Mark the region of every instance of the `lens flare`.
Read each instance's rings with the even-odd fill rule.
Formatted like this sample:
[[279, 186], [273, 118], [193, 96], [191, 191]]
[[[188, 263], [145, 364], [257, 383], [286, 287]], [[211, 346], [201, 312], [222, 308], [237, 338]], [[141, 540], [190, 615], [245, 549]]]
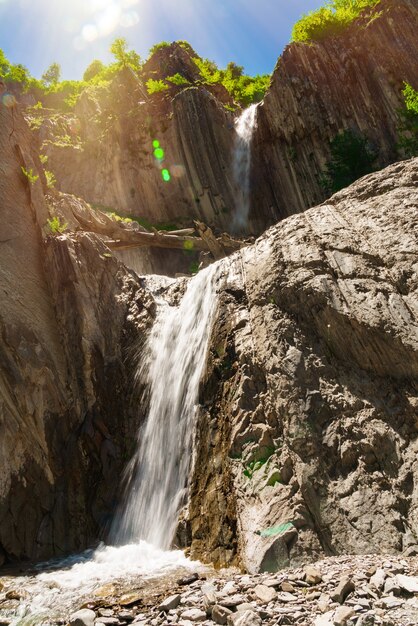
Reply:
[[171, 176], [169, 170], [167, 169], [163, 169], [161, 173], [162, 174], [162, 178], [164, 182], [168, 182], [171, 180]]
[[15, 106], [17, 102], [15, 96], [11, 94], [7, 93], [2, 96], [2, 101], [5, 107], [6, 106], [7, 108], [11, 108]]
[[164, 159], [165, 153], [163, 149], [161, 148], [156, 148], [154, 151], [154, 155], [157, 160], [161, 161]]
[[160, 146], [160, 142], [157, 140], [153, 140], [153, 144], [152, 144], [154, 149], [159, 148]]

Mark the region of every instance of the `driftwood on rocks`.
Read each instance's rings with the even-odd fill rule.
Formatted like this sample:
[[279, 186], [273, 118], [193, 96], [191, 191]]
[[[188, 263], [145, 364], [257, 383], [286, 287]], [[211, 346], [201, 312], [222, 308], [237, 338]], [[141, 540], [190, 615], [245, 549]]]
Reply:
[[49, 204], [53, 213], [57, 215], [68, 224], [70, 229], [81, 230], [95, 233], [104, 237], [104, 243], [113, 250], [124, 250], [139, 247], [154, 247], [170, 249], [182, 249], [200, 252], [209, 251], [216, 260], [224, 257], [242, 247], [246, 242], [234, 239], [225, 233], [217, 238], [209, 226], [197, 220], [194, 228], [186, 228], [173, 231], [162, 231], [155, 228], [149, 231], [136, 222], [117, 221], [111, 216], [102, 211], [92, 210], [90, 206], [82, 200], [67, 194], [58, 194], [49, 198]]

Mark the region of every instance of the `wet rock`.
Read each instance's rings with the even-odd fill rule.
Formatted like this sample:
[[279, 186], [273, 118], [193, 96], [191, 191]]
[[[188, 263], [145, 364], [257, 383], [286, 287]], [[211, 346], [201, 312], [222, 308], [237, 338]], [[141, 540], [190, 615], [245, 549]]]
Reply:
[[94, 623], [96, 616], [95, 612], [89, 609], [83, 609], [76, 612], [71, 615], [69, 621], [70, 626], [94, 626]]
[[218, 605], [213, 605], [211, 613], [211, 617], [214, 622], [223, 626], [227, 623], [228, 616], [231, 615], [232, 611], [225, 607]]
[[180, 603], [181, 599], [181, 595], [180, 594], [176, 594], [170, 596], [163, 601], [159, 606], [159, 610], [162, 611], [167, 612], [178, 607]]
[[188, 576], [183, 577], [177, 580], [177, 584], [181, 586], [191, 585], [193, 583], [199, 579], [199, 575], [195, 572]]

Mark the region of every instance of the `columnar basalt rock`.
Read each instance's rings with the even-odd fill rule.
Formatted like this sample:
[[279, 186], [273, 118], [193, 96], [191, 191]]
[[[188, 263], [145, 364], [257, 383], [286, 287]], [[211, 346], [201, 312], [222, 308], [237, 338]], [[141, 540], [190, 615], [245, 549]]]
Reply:
[[1, 106], [0, 143], [2, 156], [1, 197], [2, 226], [0, 246], [0, 331], [1, 335], [0, 396], [0, 558], [18, 559], [49, 557], [84, 548], [97, 538], [113, 508], [121, 470], [132, 445], [140, 414], [131, 401], [130, 343], [137, 340], [153, 317], [153, 299], [142, 290], [138, 279], [113, 257], [97, 236], [80, 233], [72, 236], [46, 235], [49, 215], [42, 188], [42, 174], [33, 138], [17, 107], [10, 109]]
[[398, 158], [396, 146], [397, 139], [398, 110], [404, 106], [401, 92], [405, 81], [415, 85], [418, 72], [416, 26], [418, 15], [418, 7], [413, 0], [382, 0], [369, 16], [361, 17], [340, 35], [317, 42], [290, 44], [279, 59], [273, 74], [271, 86], [258, 111], [258, 126], [254, 138], [252, 188], [252, 219], [256, 230], [261, 231], [270, 215], [270, 223], [304, 210], [325, 199], [327, 194], [320, 184], [326, 163], [330, 156], [330, 141], [344, 130], [349, 129], [365, 137], [378, 153], [377, 167], [387, 165]]

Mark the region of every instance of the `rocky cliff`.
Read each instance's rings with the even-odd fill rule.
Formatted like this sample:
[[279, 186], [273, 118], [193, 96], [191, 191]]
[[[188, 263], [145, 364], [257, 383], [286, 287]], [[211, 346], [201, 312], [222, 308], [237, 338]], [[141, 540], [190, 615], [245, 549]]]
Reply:
[[96, 540], [114, 506], [114, 499], [123, 465], [132, 448], [140, 412], [131, 393], [132, 347], [140, 340], [141, 330], [151, 320], [153, 309], [152, 298], [142, 290], [139, 279], [117, 261], [96, 236], [82, 233], [70, 236], [46, 235], [49, 214], [42, 187], [42, 172], [33, 138], [17, 107], [0, 108], [0, 143], [2, 156], [0, 184], [1, 194], [0, 288], [2, 295], [0, 304], [0, 560], [46, 557], [84, 548]]
[[339, 36], [327, 38], [319, 42], [290, 44], [285, 50], [274, 71], [270, 89], [258, 112], [259, 123], [254, 140], [253, 220], [272, 211], [276, 219], [301, 211], [325, 199], [326, 193], [319, 183], [330, 155], [330, 141], [343, 130], [349, 129], [366, 138], [378, 153], [376, 167], [382, 167], [397, 160], [397, 137], [398, 111], [403, 105], [401, 91], [405, 81], [417, 86], [418, 66], [416, 30], [418, 7], [414, 0], [382, 0], [371, 13], [361, 17]]
[[[418, 551], [416, 474], [417, 386], [417, 160], [410, 160], [364, 178], [320, 206], [279, 223], [256, 242], [220, 263], [224, 278], [204, 382], [188, 511], [178, 538], [191, 546], [192, 555], [219, 564], [239, 562], [251, 571], [275, 569], [323, 554]], [[1, 421], [0, 544], [2, 559], [38, 558], [82, 549], [96, 540], [114, 510], [123, 467], [131, 455], [135, 433], [146, 409], [131, 381], [141, 355], [140, 346], [154, 318], [154, 300], [144, 282], [117, 260], [99, 237], [71, 222], [73, 231], [66, 235], [48, 234], [47, 220], [52, 211], [62, 210], [62, 216], [89, 208], [66, 196], [48, 197], [35, 143], [17, 107], [1, 108], [2, 190], [1, 290], [0, 317], [2, 342], [0, 376]]]
[[[231, 225], [237, 194], [232, 169], [232, 154], [236, 137], [233, 114], [224, 106], [231, 107], [231, 99], [222, 85], [203, 85], [197, 79], [192, 50], [174, 44], [157, 51], [144, 67], [144, 78], [162, 78], [179, 72], [194, 84], [190, 87], [173, 86], [167, 91], [149, 96], [143, 83], [130, 71], [120, 73], [109, 88], [88, 88], [82, 95], [73, 112], [65, 115], [51, 109], [37, 110], [34, 123], [42, 144], [42, 151], [49, 159], [47, 167], [55, 173], [59, 189], [80, 196], [94, 204], [143, 217], [154, 223], [169, 221], [185, 225], [197, 218], [224, 229]], [[279, 219], [303, 210], [325, 199], [327, 195], [318, 183], [330, 154], [329, 142], [341, 131], [347, 128], [364, 136], [379, 153], [376, 167], [382, 167], [397, 159], [397, 111], [402, 105], [401, 91], [405, 80], [416, 86], [418, 72], [416, 34], [417, 8], [414, 0], [382, 0], [372, 14], [358, 20], [341, 35], [310, 44], [297, 43], [288, 46], [278, 61], [267, 96], [258, 109], [258, 127], [254, 133], [249, 232], [258, 234]], [[164, 161], [160, 164], [153, 156], [155, 139], [164, 151]], [[165, 182], [160, 174], [162, 166], [170, 171], [171, 179]]]
[[319, 206], [281, 222], [248, 247], [222, 263], [226, 285], [220, 296], [219, 313], [214, 329], [206, 378], [201, 391], [202, 410], [198, 427], [196, 463], [192, 479], [189, 518], [192, 555], [220, 564], [240, 561], [249, 571], [271, 570], [326, 555], [349, 553], [418, 553], [418, 467], [416, 462], [418, 418], [418, 190], [418, 159], [396, 164], [362, 179]]

